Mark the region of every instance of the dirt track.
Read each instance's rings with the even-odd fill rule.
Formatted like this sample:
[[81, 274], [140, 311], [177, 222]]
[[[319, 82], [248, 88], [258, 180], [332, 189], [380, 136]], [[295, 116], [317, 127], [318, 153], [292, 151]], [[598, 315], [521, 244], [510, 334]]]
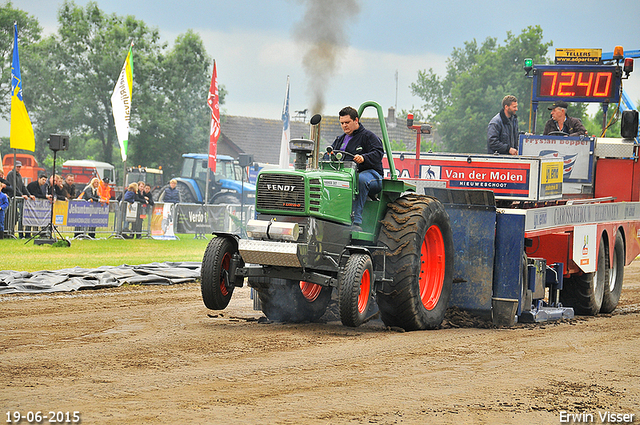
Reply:
[[620, 304], [614, 315], [543, 325], [519, 325], [510, 329], [451, 328], [434, 331], [402, 333], [385, 329], [381, 322], [372, 321], [355, 330], [334, 322], [323, 324], [262, 324], [257, 321], [263, 314], [252, 310], [247, 287], [236, 291], [227, 311], [209, 312], [203, 305], [197, 283], [165, 287], [139, 286], [56, 295], [0, 296], [0, 391], [1, 421], [7, 421], [7, 412], [42, 412], [48, 422], [50, 412], [79, 412], [82, 423], [307, 424], [365, 423], [476, 424], [559, 424], [570, 414], [592, 414], [594, 423], [601, 423], [599, 413], [633, 414], [634, 423], [640, 423], [640, 259], [625, 269], [625, 283]]

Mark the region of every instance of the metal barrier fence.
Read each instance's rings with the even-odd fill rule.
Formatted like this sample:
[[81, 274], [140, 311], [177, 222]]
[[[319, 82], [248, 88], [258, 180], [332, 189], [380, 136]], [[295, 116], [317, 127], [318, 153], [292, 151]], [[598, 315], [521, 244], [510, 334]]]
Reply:
[[[149, 238], [166, 239], [175, 238], [175, 233], [194, 234], [196, 238], [203, 238], [205, 234], [217, 231], [233, 233], [240, 232], [242, 222], [246, 223], [254, 214], [254, 206], [227, 205], [173, 204], [156, 203], [153, 207], [137, 203], [131, 204], [121, 201], [111, 201], [107, 204], [93, 203], [81, 200], [56, 201], [53, 206], [53, 223], [55, 230], [64, 236], [78, 239], [111, 238]], [[5, 215], [5, 236], [14, 238], [51, 237], [51, 203], [46, 200], [25, 200], [21, 198], [10, 199], [10, 206]]]

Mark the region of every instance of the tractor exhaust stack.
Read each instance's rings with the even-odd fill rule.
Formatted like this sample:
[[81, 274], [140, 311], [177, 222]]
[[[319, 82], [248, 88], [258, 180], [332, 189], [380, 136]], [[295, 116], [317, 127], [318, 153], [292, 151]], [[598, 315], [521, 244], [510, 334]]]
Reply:
[[314, 147], [313, 151], [311, 169], [317, 169], [318, 167], [320, 145], [320, 123], [323, 117], [319, 114], [315, 114], [310, 121], [310, 139], [314, 141]]

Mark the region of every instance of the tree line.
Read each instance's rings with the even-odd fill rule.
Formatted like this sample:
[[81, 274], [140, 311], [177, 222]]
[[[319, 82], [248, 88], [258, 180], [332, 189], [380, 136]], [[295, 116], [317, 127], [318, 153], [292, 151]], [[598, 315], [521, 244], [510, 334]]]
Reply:
[[[168, 176], [177, 173], [181, 164], [181, 154], [187, 152], [204, 152], [208, 144], [210, 113], [206, 100], [212, 74], [212, 62], [199, 35], [191, 30], [178, 36], [171, 45], [162, 41], [158, 30], [133, 17], [104, 13], [95, 2], [89, 2], [84, 8], [66, 0], [58, 10], [58, 30], [50, 36], [44, 36], [36, 18], [16, 8], [8, 1], [0, 8], [0, 42], [2, 58], [0, 89], [9, 94], [13, 39], [13, 22], [18, 22], [20, 56], [24, 101], [33, 125], [36, 138], [36, 158], [47, 166], [53, 158], [45, 142], [50, 134], [67, 134], [71, 136], [69, 150], [59, 152], [59, 159], [93, 159], [112, 163], [117, 167], [122, 164], [114, 126], [110, 99], [130, 45], [133, 41], [133, 92], [127, 165], [162, 166]], [[0, 112], [8, 120], [10, 111], [10, 96], [1, 96]], [[10, 152], [8, 139], [1, 144], [3, 154]], [[220, 102], [224, 103], [226, 91], [220, 87]]]
[[[479, 44], [475, 39], [465, 43], [462, 48], [454, 48], [447, 62], [447, 74], [442, 78], [431, 69], [419, 71], [417, 81], [411, 84], [412, 93], [424, 101], [423, 108], [407, 112], [418, 112], [420, 117], [434, 123], [443, 144], [438, 150], [449, 152], [486, 153], [487, 126], [492, 117], [500, 111], [502, 98], [509, 93], [518, 97], [518, 112], [520, 131], [534, 132], [530, 120], [532, 79], [524, 77], [524, 58], [533, 58], [534, 64], [541, 65], [550, 63], [547, 59], [548, 50], [552, 43], [543, 41], [543, 32], [540, 26], [529, 26], [518, 35], [508, 32], [503, 45], [499, 44], [496, 38], [488, 38]], [[590, 134], [600, 136], [603, 117], [602, 107], [592, 118], [587, 113], [587, 103], [572, 103], [569, 108], [568, 114], [581, 119]], [[538, 110], [536, 133], [541, 134], [544, 123], [550, 118], [547, 109], [549, 104], [540, 102]], [[620, 137], [619, 122], [608, 129], [607, 137]], [[612, 104], [608, 113], [609, 118], [614, 109]]]

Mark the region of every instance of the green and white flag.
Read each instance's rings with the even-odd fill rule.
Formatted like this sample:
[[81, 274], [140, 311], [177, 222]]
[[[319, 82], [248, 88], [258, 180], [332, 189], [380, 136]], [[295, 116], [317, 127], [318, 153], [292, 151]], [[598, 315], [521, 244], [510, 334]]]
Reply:
[[132, 51], [133, 43], [132, 41], [130, 49], [119, 77], [113, 92], [111, 99], [112, 108], [115, 124], [117, 136], [121, 150], [121, 154], [123, 162], [127, 159], [128, 138], [131, 107], [131, 101], [133, 77]]

